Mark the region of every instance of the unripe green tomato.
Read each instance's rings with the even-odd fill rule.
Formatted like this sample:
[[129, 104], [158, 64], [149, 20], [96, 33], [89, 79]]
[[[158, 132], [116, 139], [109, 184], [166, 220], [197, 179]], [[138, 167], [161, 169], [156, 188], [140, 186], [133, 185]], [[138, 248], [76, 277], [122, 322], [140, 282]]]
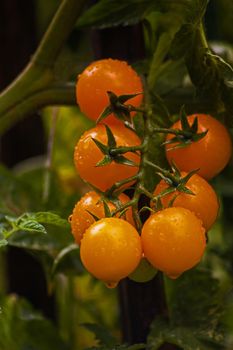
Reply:
[[150, 264], [146, 258], [142, 258], [139, 265], [137, 267], [128, 277], [132, 280], [136, 282], [144, 283], [149, 281], [152, 280], [157, 273], [158, 271]]

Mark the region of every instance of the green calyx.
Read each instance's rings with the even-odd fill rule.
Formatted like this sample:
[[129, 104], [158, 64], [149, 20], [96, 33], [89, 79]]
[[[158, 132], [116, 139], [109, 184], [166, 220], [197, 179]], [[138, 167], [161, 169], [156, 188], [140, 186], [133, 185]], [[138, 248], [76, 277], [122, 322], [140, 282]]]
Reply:
[[109, 100], [109, 105], [106, 107], [97, 120], [97, 123], [101, 122], [111, 114], [114, 114], [118, 119], [127, 123], [127, 124], [131, 124], [131, 117], [130, 112], [134, 111], [138, 111], [140, 110], [131, 105], [127, 105], [124, 103], [142, 93], [129, 94], [121, 95], [118, 96], [114, 93], [110, 91], [107, 91], [108, 96]]
[[198, 117], [195, 117], [193, 122], [190, 126], [187, 116], [185, 112], [184, 106], [180, 109], [180, 113], [181, 129], [165, 129], [159, 128], [155, 130], [158, 132], [169, 134], [173, 134], [175, 136], [170, 139], [164, 142], [163, 145], [171, 145], [176, 144], [169, 149], [175, 149], [187, 147], [189, 145], [193, 142], [196, 142], [200, 140], [205, 137], [208, 132], [208, 130], [198, 133]]
[[[155, 168], [158, 171], [156, 172], [168, 185], [168, 187], [161, 192], [156, 196], [149, 196], [156, 205], [157, 210], [161, 209], [161, 198], [169, 194], [174, 193], [174, 197], [172, 199], [171, 203], [169, 203], [169, 206], [172, 206], [174, 201], [179, 194], [180, 193], [185, 193], [191, 195], [195, 195], [186, 185], [189, 180], [193, 175], [197, 173], [199, 169], [196, 169], [190, 172], [186, 175], [182, 177], [182, 175], [180, 171], [174, 162], [172, 162], [171, 166], [171, 170], [167, 170], [160, 167], [150, 162], [147, 162], [147, 164]], [[142, 188], [143, 193], [147, 195], [148, 197], [148, 193], [146, 193]]]
[[123, 154], [129, 152], [136, 152], [141, 150], [142, 146], [141, 145], [137, 146], [125, 147], [117, 147], [115, 138], [109, 126], [105, 125], [107, 137], [107, 145], [105, 145], [96, 139], [92, 137], [93, 143], [94, 141], [96, 145], [103, 154], [104, 156], [96, 165], [97, 167], [104, 166], [108, 165], [109, 164], [113, 161], [119, 164], [121, 164], [129, 166], [138, 167], [139, 165], [133, 161], [125, 157]]

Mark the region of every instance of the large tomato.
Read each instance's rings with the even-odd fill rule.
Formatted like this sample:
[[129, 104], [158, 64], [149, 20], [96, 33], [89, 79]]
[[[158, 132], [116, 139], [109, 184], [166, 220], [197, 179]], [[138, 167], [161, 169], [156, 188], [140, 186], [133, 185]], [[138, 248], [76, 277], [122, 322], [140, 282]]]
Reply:
[[132, 272], [133, 272], [141, 260], [142, 254], [141, 240], [139, 234], [133, 226], [124, 220], [116, 218], [105, 218], [96, 222], [87, 229], [83, 237], [81, 246], [80, 247], [80, 255], [83, 263], [87, 270], [97, 278], [105, 282], [109, 287], [113, 287], [123, 278], [127, 276]]
[[[76, 97], [81, 111], [91, 119], [96, 121], [105, 108], [109, 105], [109, 101], [107, 91], [113, 91], [116, 95], [129, 94], [142, 93], [143, 89], [141, 80], [135, 71], [124, 61], [109, 59], [103, 59], [92, 63], [79, 75], [76, 87]], [[137, 108], [142, 103], [142, 96], [141, 94], [127, 101], [126, 104], [130, 104]], [[118, 121], [112, 114], [105, 119], [105, 122], [115, 123]]]
[[159, 270], [161, 270], [171, 278], [177, 278], [185, 271], [195, 266], [200, 261], [205, 249], [206, 244], [205, 231], [200, 220], [192, 212], [187, 209], [179, 207], [172, 207], [160, 211], [150, 216], [143, 226], [141, 237], [144, 255], [153, 266]]
[[[97, 167], [96, 165], [104, 156], [93, 140], [93, 137], [104, 144], [107, 144], [107, 137], [106, 130], [104, 125], [97, 125], [97, 126], [85, 132], [76, 145], [74, 155], [74, 163], [81, 178], [102, 190], [105, 190], [111, 187], [116, 182], [132, 176], [136, 174], [138, 170], [138, 166], [130, 166], [117, 163], [114, 161], [109, 165]], [[137, 135], [132, 131], [124, 127], [124, 125], [112, 125], [111, 128], [118, 146], [130, 146], [139, 145], [141, 142]], [[131, 152], [127, 152], [124, 156], [138, 164], [140, 161], [140, 155]]]
[[[188, 115], [188, 121], [191, 125], [193, 122], [195, 117], [198, 117], [198, 133], [208, 130], [207, 134], [200, 140], [192, 143], [184, 148], [172, 149], [178, 144], [166, 145], [166, 155], [169, 162], [174, 161], [181, 170], [189, 172], [194, 169], [200, 168], [199, 174], [206, 179], [210, 179], [212, 178], [222, 171], [229, 161], [232, 153], [232, 145], [229, 133], [224, 125], [210, 115], [202, 114]], [[173, 129], [181, 129], [181, 122], [179, 121], [172, 126]], [[174, 135], [168, 134], [167, 140], [171, 139]]]

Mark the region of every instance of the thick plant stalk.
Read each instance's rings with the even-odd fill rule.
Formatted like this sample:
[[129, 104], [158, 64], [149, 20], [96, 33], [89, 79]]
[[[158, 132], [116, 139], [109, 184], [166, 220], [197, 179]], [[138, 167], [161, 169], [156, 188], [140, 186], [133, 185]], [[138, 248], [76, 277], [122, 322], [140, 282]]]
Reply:
[[[0, 96], [0, 118], [4, 118], [2, 129], [0, 131], [1, 134], [18, 120], [35, 110], [44, 105], [46, 98], [41, 98], [41, 94], [49, 95], [47, 100], [51, 105], [52, 97], [55, 91], [53, 85], [56, 78], [53, 73], [53, 67], [59, 53], [65, 41], [71, 32], [78, 17], [82, 10], [85, 0], [63, 0], [54, 17], [38, 48], [27, 66], [24, 70], [9, 87], [4, 90]], [[71, 98], [70, 90], [68, 88], [68, 94], [65, 94], [67, 103], [74, 100], [74, 93]], [[62, 101], [61, 94], [59, 99], [56, 101]], [[7, 119], [11, 120], [7, 123]]]

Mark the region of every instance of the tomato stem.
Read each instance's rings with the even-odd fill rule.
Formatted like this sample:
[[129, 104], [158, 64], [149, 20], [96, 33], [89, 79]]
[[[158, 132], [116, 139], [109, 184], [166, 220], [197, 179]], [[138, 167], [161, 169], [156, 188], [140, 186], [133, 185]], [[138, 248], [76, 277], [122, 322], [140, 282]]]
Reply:
[[128, 183], [136, 180], [140, 178], [139, 173], [138, 173], [135, 175], [122, 180], [115, 183], [111, 188], [104, 192], [104, 195], [107, 197], [111, 196], [116, 190], [120, 188], [124, 185]]
[[112, 157], [113, 156], [120, 154], [123, 154], [129, 152], [134, 152], [143, 150], [144, 146], [141, 144], [142, 145], [134, 146], [128, 146], [122, 147], [110, 148], [109, 153]]

